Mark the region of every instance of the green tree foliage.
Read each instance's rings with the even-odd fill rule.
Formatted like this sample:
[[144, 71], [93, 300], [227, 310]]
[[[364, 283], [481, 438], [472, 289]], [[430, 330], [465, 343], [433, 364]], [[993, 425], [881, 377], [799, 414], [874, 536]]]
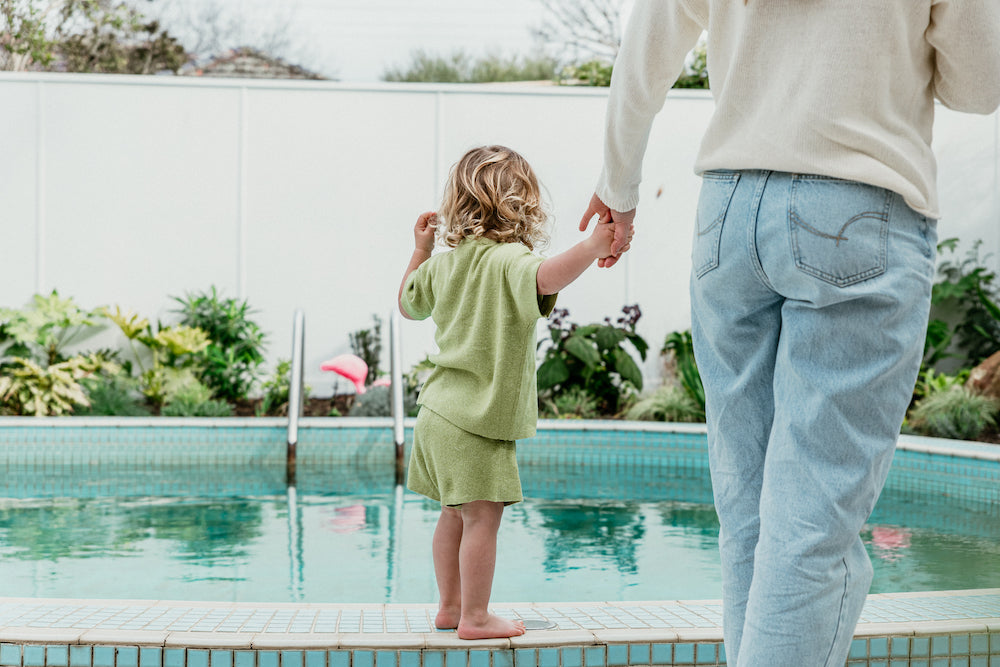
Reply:
[[476, 59], [461, 50], [445, 55], [433, 54], [423, 50], [416, 50], [411, 55], [411, 61], [404, 66], [387, 69], [382, 76], [383, 81], [396, 82], [480, 83], [496, 82], [551, 80], [555, 78], [557, 66], [556, 60], [547, 56], [522, 57], [491, 54]]
[[0, 63], [7, 69], [26, 69], [30, 67], [71, 72], [139, 74], [152, 74], [163, 71], [177, 71], [187, 60], [185, 49], [156, 21], [147, 20], [141, 12], [124, 2], [113, 0], [0, 0], [0, 19], [6, 31], [0, 41], [5, 57]]

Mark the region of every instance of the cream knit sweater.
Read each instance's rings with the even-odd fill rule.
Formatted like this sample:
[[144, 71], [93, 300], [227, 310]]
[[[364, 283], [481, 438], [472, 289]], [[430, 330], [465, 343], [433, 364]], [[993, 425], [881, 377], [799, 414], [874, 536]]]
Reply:
[[697, 174], [712, 169], [762, 169], [833, 176], [881, 186], [901, 194], [912, 208], [930, 217], [939, 217], [935, 165], [931, 144], [935, 97], [951, 109], [990, 114], [1000, 103], [1000, 0], [748, 0], [636, 0], [614, 69], [606, 119], [604, 167], [596, 191], [603, 202], [615, 210], [627, 211], [637, 207], [642, 162], [652, 121], [703, 29], [708, 31], [708, 68], [716, 109], [705, 134], [695, 166]]

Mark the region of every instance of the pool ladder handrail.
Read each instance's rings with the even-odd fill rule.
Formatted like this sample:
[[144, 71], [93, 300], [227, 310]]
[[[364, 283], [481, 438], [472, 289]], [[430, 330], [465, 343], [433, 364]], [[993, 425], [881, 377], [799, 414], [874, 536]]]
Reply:
[[286, 475], [288, 484], [294, 484], [296, 477], [296, 451], [298, 440], [299, 419], [302, 417], [304, 409], [304, 362], [305, 324], [304, 312], [298, 308], [294, 314], [293, 321], [291, 375], [289, 390], [287, 438]]
[[394, 308], [390, 313], [390, 343], [391, 411], [393, 426], [393, 436], [395, 448], [395, 480], [397, 485], [403, 484], [405, 435], [404, 424], [405, 408], [402, 371], [399, 312]]

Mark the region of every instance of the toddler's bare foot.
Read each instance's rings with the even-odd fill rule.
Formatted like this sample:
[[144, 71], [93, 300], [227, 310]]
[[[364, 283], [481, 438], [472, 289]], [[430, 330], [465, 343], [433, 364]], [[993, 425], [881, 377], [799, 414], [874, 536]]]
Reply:
[[474, 622], [463, 617], [457, 627], [458, 637], [462, 639], [474, 639], [503, 638], [523, 635], [526, 630], [522, 621], [506, 619], [490, 614], [481, 622]]
[[448, 607], [440, 607], [435, 620], [435, 627], [438, 629], [457, 629], [461, 615], [460, 608]]

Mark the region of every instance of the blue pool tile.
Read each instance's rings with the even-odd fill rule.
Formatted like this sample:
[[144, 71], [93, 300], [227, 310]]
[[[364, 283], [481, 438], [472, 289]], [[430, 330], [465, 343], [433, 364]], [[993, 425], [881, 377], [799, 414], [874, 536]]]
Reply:
[[279, 655], [277, 651], [259, 651], [257, 653], [258, 667], [278, 667], [279, 659]]
[[969, 657], [953, 657], [950, 662], [949, 667], [969, 667]]
[[24, 652], [23, 663], [24, 667], [44, 667], [45, 663], [45, 646], [27, 645], [24, 648]]
[[93, 650], [93, 667], [114, 667], [114, 661], [115, 651], [114, 647], [108, 646], [95, 646]]
[[210, 651], [210, 663], [211, 667], [233, 667], [233, 663], [234, 659], [232, 651], [228, 650], [215, 649]]
[[352, 658], [353, 656], [353, 667], [373, 667], [374, 663], [374, 651], [353, 651]]
[[974, 655], [980, 654], [987, 655], [989, 652], [989, 636], [986, 634], [975, 634], [970, 636], [970, 653]]
[[21, 646], [13, 644], [0, 644], [0, 665], [7, 667], [17, 666], [21, 665]]
[[892, 637], [890, 645], [890, 653], [891, 657], [908, 657], [910, 648], [909, 643], [909, 638], [901, 637]]
[[324, 651], [305, 651], [305, 667], [326, 667], [326, 661], [327, 653]]
[[695, 658], [695, 645], [690, 643], [677, 643], [674, 648], [674, 664], [694, 664]]
[[256, 652], [247, 650], [239, 650], [234, 652], [234, 667], [256, 667]]
[[538, 650], [538, 667], [559, 667], [559, 654], [558, 649], [552, 648], [544, 648]]
[[399, 667], [421, 667], [420, 661], [421, 657], [419, 651], [405, 651], [400, 651], [399, 658]]
[[942, 658], [937, 658], [931, 659], [930, 664], [929, 662], [930, 667], [951, 667], [949, 659], [946, 657]]
[[287, 650], [281, 652], [281, 667], [303, 667], [303, 651]]
[[117, 659], [116, 663], [117, 667], [138, 667], [138, 647], [118, 647], [117, 652]]
[[726, 662], [725, 644], [721, 642], [718, 646], [718, 660], [720, 665], [725, 665], [727, 661]]
[[584, 649], [584, 659], [586, 667], [605, 667], [607, 664], [607, 660], [604, 646], [595, 646], [593, 647], [588, 647]]
[[698, 644], [696, 648], [696, 664], [701, 665], [714, 665], [717, 661], [717, 653], [716, 649], [717, 645], [713, 643], [705, 643], [703, 644]]
[[490, 667], [490, 651], [486, 650], [469, 650], [469, 667]]
[[329, 660], [329, 667], [350, 667], [350, 651], [344, 650], [332, 650], [328, 652]]
[[427, 651], [423, 653], [423, 663], [424, 667], [443, 667], [444, 663], [444, 653], [441, 651]]
[[560, 649], [561, 663], [562, 667], [582, 667], [582, 650], [578, 647], [568, 647]]
[[536, 667], [536, 665], [541, 665], [534, 649], [515, 649], [515, 667]]
[[54, 645], [46, 647], [46, 658], [47, 664], [51, 667], [67, 667], [69, 660], [68, 651], [69, 647], [66, 645]]
[[445, 667], [467, 667], [468, 663], [468, 651], [462, 650], [447, 650], [445, 653]]
[[628, 665], [628, 644], [613, 644], [607, 646], [607, 664], [611, 667], [622, 667]]
[[185, 649], [179, 648], [168, 648], [164, 650], [164, 658], [163, 656], [164, 667], [184, 667]]
[[650, 653], [650, 644], [635, 644], [630, 646], [630, 650], [629, 665], [647, 665], [651, 664]]
[[973, 656], [970, 661], [970, 667], [990, 667], [989, 662], [989, 657], [985, 655], [979, 656]]
[[162, 667], [162, 649], [158, 647], [144, 647], [139, 649], [139, 667]]
[[889, 641], [887, 637], [872, 637], [869, 641], [869, 656], [872, 658], [885, 658], [889, 657]]
[[965, 634], [951, 635], [951, 650], [950, 655], [957, 656], [965, 656], [970, 654], [970, 636]]
[[[69, 650], [70, 667], [91, 667], [92, 663], [91, 646], [72, 645]], [[0, 664], [4, 664], [1, 660]]]
[[913, 657], [922, 656], [930, 656], [930, 639], [927, 637], [914, 637], [911, 641], [911, 651], [910, 655]]
[[209, 663], [209, 651], [204, 649], [187, 649], [186, 661], [187, 667], [208, 667]]
[[661, 665], [670, 665], [673, 661], [673, 644], [653, 644], [651, 647], [651, 660], [652, 664]]
[[910, 663], [909, 660], [898, 660], [894, 659], [889, 662], [889, 667], [910, 667]]
[[868, 647], [866, 639], [853, 639], [850, 646], [848, 658], [853, 659], [868, 658]]
[[493, 667], [514, 667], [514, 652], [511, 650], [498, 650], [492, 652]]
[[931, 657], [948, 656], [949, 654], [949, 636], [935, 636], [931, 638]]
[[376, 652], [376, 667], [396, 667], [397, 660], [395, 651], [381, 650]]

